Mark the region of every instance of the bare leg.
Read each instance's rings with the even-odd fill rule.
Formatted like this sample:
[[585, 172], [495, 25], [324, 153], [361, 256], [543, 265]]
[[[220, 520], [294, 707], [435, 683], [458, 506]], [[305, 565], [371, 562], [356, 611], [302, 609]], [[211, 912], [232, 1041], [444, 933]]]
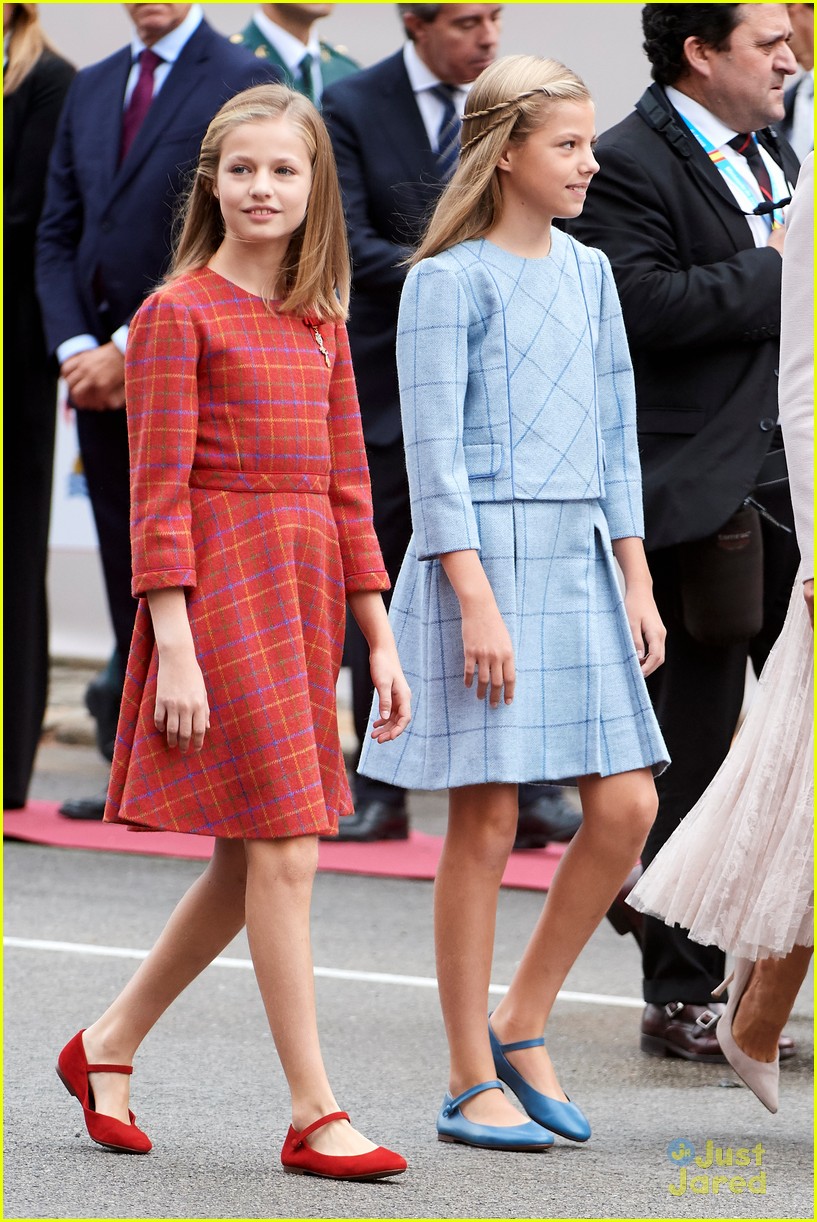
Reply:
[[[576, 959], [603, 917], [641, 851], [657, 809], [657, 798], [650, 770], [644, 769], [603, 778], [595, 774], [578, 780], [584, 821], [563, 855], [555, 875], [542, 912], [506, 995], [498, 1004], [491, 1021], [499, 1042], [506, 1043], [537, 1037], [543, 1032], [558, 992]], [[562, 1102], [565, 1097], [545, 1047], [508, 1053], [508, 1061], [540, 1092]]]
[[[89, 1063], [131, 1064], [138, 1047], [168, 1006], [229, 944], [244, 925], [246, 866], [244, 842], [217, 839], [209, 865], [181, 899], [150, 953], [117, 998], [97, 1021], [87, 1028], [83, 1040]], [[90, 1074], [89, 1079], [97, 1111], [128, 1123], [129, 1077], [115, 1074]]]
[[[340, 1110], [329, 1083], [319, 1044], [310, 935], [310, 909], [313, 880], [317, 866], [317, 837], [307, 836], [287, 839], [246, 841], [247, 875], [246, 906], [247, 930], [255, 972], [274, 1040], [292, 1096], [292, 1124], [298, 1132], [323, 1115]], [[353, 1155], [372, 1150], [376, 1147], [343, 1120], [324, 1127], [306, 1139], [311, 1146], [327, 1155]]]
[[[450, 1052], [450, 1091], [455, 1096], [473, 1085], [496, 1078], [487, 1032], [486, 1011], [492, 961], [499, 885], [514, 839], [519, 808], [516, 785], [485, 784], [451, 789], [449, 799], [449, 823], [435, 882], [435, 941], [440, 999]], [[466, 1102], [462, 1112], [477, 1124], [512, 1125], [520, 1123], [519, 1113], [498, 1090], [490, 1090]]]
[[756, 962], [746, 989], [740, 1000], [732, 1027], [733, 1035], [740, 1048], [749, 1056], [761, 1062], [772, 1062], [777, 1058], [779, 1037], [790, 1014], [800, 988], [806, 975], [813, 951], [813, 947], [795, 946], [789, 954], [781, 959], [763, 959]]

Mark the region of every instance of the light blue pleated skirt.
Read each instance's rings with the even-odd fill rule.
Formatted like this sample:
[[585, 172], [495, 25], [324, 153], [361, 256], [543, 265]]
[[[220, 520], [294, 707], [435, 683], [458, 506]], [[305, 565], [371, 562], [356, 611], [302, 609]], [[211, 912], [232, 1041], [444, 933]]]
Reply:
[[402, 666], [412, 690], [412, 721], [400, 739], [380, 745], [367, 736], [359, 767], [363, 775], [413, 789], [440, 789], [484, 782], [558, 782], [566, 785], [587, 774], [610, 775], [649, 766], [657, 776], [670, 762], [638, 664], [620, 590], [606, 520], [598, 501], [476, 503], [482, 561], [514, 646], [517, 684], [513, 703], [493, 709], [462, 682], [464, 665], [459, 602], [438, 560], [419, 561], [410, 544], [393, 594], [390, 615]]

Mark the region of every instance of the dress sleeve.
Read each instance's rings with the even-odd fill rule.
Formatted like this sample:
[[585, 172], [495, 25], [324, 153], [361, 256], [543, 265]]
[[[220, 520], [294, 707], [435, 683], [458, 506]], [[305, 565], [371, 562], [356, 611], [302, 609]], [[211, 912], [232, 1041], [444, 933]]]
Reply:
[[797, 537], [802, 560], [802, 576], [805, 581], [814, 575], [814, 298], [813, 290], [814, 236], [813, 153], [804, 162], [787, 220], [787, 232], [783, 262], [779, 403], [789, 474]]
[[599, 334], [596, 353], [596, 369], [600, 424], [603, 443], [605, 492], [601, 504], [613, 539], [644, 536], [642, 488], [636, 424], [636, 406], [633, 370], [618, 296], [609, 261], [602, 252], [596, 252], [600, 258], [602, 271]]
[[455, 273], [424, 260], [409, 272], [401, 299], [397, 337], [397, 363], [416, 555], [424, 561], [452, 551], [479, 550], [480, 540], [470, 492], [463, 445], [464, 405], [468, 380], [468, 304], [465, 292]]
[[330, 380], [328, 425], [330, 446], [330, 481], [329, 494], [337, 529], [347, 592], [388, 590], [390, 584], [373, 526], [370, 483], [359, 408], [346, 329], [342, 323], [336, 327], [336, 352]]
[[197, 369], [200, 343], [187, 308], [157, 293], [144, 303], [130, 325], [126, 359], [126, 396], [131, 468], [131, 533], [133, 564], [132, 592], [137, 596], [153, 589], [171, 587], [196, 587], [195, 559], [191, 532], [190, 479], [198, 427]]

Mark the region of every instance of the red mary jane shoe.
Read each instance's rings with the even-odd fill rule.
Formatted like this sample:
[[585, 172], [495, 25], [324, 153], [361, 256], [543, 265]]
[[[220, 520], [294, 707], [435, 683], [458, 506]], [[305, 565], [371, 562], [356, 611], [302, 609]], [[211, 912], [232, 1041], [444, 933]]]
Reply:
[[131, 1123], [128, 1125], [114, 1118], [95, 1112], [93, 1095], [88, 1080], [89, 1073], [102, 1072], [132, 1074], [132, 1066], [108, 1064], [88, 1064], [80, 1030], [62, 1050], [58, 1058], [56, 1072], [68, 1091], [78, 1099], [82, 1107], [88, 1133], [92, 1140], [111, 1150], [137, 1154], [147, 1154], [153, 1146], [148, 1136], [136, 1127], [134, 1113], [129, 1111]]
[[320, 1153], [306, 1143], [306, 1137], [321, 1127], [337, 1120], [350, 1120], [347, 1113], [339, 1111], [327, 1115], [315, 1121], [299, 1133], [290, 1125], [281, 1154], [281, 1160], [286, 1172], [315, 1175], [327, 1178], [349, 1180], [375, 1180], [399, 1174], [405, 1171], [407, 1166], [406, 1160], [398, 1154], [383, 1147], [361, 1154], [348, 1156], [333, 1156]]

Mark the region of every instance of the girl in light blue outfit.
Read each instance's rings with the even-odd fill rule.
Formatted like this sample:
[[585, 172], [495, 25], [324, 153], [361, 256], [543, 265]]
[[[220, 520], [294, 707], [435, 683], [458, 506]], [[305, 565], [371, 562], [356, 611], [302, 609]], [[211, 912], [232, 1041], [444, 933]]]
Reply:
[[[578, 216], [593, 174], [594, 110], [587, 89], [573, 73], [553, 61], [518, 55], [498, 60], [473, 84], [463, 122], [461, 163], [439, 204], [406, 282], [399, 315], [398, 364], [414, 531], [389, 612], [416, 712], [400, 740], [362, 751], [361, 772], [406, 788], [449, 789], [449, 823], [435, 888], [435, 927], [440, 995], [451, 1055], [450, 1084], [436, 1125], [441, 1139], [500, 1149], [543, 1149], [555, 1133], [581, 1142], [590, 1136], [589, 1122], [563, 1092], [541, 1037], [558, 990], [639, 855], [658, 806], [653, 778], [669, 761], [643, 679], [663, 661], [664, 630], [654, 604], [644, 550], [632, 372], [616, 290], [606, 257], [552, 228], [553, 218]], [[519, 782], [574, 783], [581, 797], [584, 821], [561, 860], [541, 915], [506, 995], [485, 1023], [499, 885], [514, 840]], [[509, 1085], [531, 1119], [522, 1124], [497, 1079]], [[622, 598], [614, 559], [625, 579]]]

